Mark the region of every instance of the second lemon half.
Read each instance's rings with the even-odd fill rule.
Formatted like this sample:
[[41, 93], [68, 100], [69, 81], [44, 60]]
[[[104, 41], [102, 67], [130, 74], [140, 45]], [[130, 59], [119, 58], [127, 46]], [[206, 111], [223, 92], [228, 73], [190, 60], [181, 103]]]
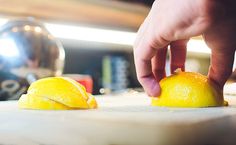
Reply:
[[176, 73], [170, 76], [165, 78], [160, 81], [161, 91], [161, 95], [158, 97], [153, 97], [152, 100], [152, 106], [156, 106], [177, 107], [205, 107], [222, 106], [227, 105], [227, 102], [223, 100], [223, 95], [222, 91], [216, 88], [214, 84], [207, 79], [207, 77], [198, 73], [190, 72], [176, 72]]

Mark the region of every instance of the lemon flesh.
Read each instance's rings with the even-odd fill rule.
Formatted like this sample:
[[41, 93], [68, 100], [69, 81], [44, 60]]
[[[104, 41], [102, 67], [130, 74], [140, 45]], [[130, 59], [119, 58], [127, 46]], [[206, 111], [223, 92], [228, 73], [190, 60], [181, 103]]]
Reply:
[[22, 95], [21, 98], [20, 98], [18, 103], [19, 103], [20, 108], [30, 109], [45, 110], [69, 110], [70, 108], [64, 105], [51, 100], [50, 99], [36, 96], [26, 95]]
[[174, 74], [161, 80], [160, 83], [161, 88], [161, 92], [160, 96], [156, 97], [152, 97], [152, 100], [151, 105], [154, 106], [178, 107], [206, 107], [223, 106], [227, 105], [227, 102], [223, 100], [223, 95], [222, 91], [221, 91], [215, 87], [213, 83], [208, 80], [207, 77], [198, 73], [190, 72], [178, 72]]
[[55, 110], [81, 109], [97, 108], [97, 104], [95, 99], [92, 95], [87, 93], [85, 88], [82, 85], [75, 81], [71, 79], [63, 77], [49, 77], [51, 78], [47, 78], [41, 79], [31, 84], [27, 92], [27, 94], [22, 95], [18, 102], [19, 108], [30, 109]]

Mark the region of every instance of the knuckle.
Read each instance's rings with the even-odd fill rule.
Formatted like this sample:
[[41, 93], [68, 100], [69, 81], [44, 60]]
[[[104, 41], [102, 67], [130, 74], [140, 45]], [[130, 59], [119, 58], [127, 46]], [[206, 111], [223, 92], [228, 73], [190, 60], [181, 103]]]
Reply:
[[201, 17], [203, 21], [209, 23], [209, 24], [213, 24], [217, 18], [218, 18], [223, 14], [225, 10], [223, 4], [223, 2], [218, 0], [200, 0], [198, 6], [199, 11], [200, 9], [199, 13], [200, 11], [200, 19]]

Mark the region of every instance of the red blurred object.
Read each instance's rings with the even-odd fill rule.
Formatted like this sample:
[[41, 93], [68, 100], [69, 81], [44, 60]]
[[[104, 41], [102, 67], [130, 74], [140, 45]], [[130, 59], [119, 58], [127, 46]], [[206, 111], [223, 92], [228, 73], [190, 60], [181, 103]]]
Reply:
[[87, 92], [92, 94], [93, 88], [93, 82], [92, 77], [88, 75], [74, 74], [64, 74], [63, 77], [68, 77], [72, 79], [73, 79], [78, 82], [85, 87]]

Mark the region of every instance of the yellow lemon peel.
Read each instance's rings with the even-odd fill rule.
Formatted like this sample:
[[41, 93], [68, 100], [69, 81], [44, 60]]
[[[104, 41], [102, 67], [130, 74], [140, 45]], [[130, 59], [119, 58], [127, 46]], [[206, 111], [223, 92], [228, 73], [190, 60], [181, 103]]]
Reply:
[[160, 81], [161, 91], [161, 92], [160, 96], [156, 97], [152, 97], [151, 104], [153, 106], [177, 107], [208, 107], [223, 106], [227, 106], [228, 102], [224, 101], [223, 94], [221, 90], [216, 88], [214, 84], [207, 79], [207, 77], [198, 73], [190, 72], [182, 72], [178, 70], [174, 74], [168, 77], [164, 78]]
[[[51, 77], [47, 78], [44, 78], [37, 81], [31, 84], [27, 92], [27, 94], [22, 95], [18, 102], [19, 108], [30, 109], [54, 110], [58, 110], [79, 109], [88, 109], [97, 108], [97, 104], [95, 99], [92, 95], [87, 93], [85, 88], [82, 85], [75, 81], [69, 78], [61, 77]], [[92, 105], [91, 103], [90, 98], [92, 98]]]
[[95, 99], [95, 97], [94, 97], [90, 94], [89, 93], [89, 98], [87, 102], [89, 106], [90, 109], [93, 109], [98, 107], [98, 105]]

